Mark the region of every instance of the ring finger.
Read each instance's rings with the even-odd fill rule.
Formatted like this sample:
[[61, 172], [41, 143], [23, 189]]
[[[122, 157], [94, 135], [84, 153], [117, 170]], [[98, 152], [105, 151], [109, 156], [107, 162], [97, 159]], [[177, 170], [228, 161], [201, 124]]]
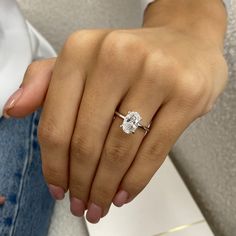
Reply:
[[82, 100], [80, 105], [75, 128], [71, 142], [70, 153], [71, 158], [70, 163], [70, 181], [69, 185], [71, 200], [71, 212], [77, 216], [82, 216], [86, 208], [91, 186], [104, 143], [112, 121], [114, 112], [118, 103], [127, 91], [129, 86], [130, 81], [128, 77], [125, 83], [118, 84], [118, 78], [121, 76], [119, 72], [112, 72], [112, 79], [110, 78], [111, 72], [104, 70], [102, 66], [97, 66], [87, 80], [84, 91]]
[[[122, 179], [131, 164], [142, 141], [145, 135], [145, 131], [139, 128], [134, 135], [128, 135], [124, 133], [120, 126], [123, 121], [117, 117], [114, 121], [111, 127], [104, 146], [100, 161], [93, 184], [91, 189], [90, 196], [89, 206], [87, 214], [87, 218], [90, 222], [95, 223], [107, 213], [113, 198]], [[128, 111], [134, 111], [139, 112], [142, 117], [141, 123], [146, 126], [147, 126], [154, 116], [163, 101], [164, 96], [163, 92], [157, 93], [156, 87], [150, 85], [149, 81], [141, 79], [130, 90], [122, 102], [119, 108], [119, 112], [124, 115], [126, 115]], [[109, 180], [109, 184], [104, 184]]]

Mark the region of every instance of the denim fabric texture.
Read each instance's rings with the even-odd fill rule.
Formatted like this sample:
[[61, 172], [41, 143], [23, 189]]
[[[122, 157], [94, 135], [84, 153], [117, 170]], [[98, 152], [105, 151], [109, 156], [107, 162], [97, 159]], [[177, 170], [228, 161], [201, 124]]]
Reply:
[[37, 139], [37, 128], [41, 111], [39, 110], [28, 117], [21, 119], [10, 119], [0, 118], [0, 195], [6, 196], [6, 201], [4, 205], [0, 207], [0, 236], [46, 236], [47, 234], [54, 205], [54, 201], [51, 197], [42, 174], [41, 165], [40, 150]]

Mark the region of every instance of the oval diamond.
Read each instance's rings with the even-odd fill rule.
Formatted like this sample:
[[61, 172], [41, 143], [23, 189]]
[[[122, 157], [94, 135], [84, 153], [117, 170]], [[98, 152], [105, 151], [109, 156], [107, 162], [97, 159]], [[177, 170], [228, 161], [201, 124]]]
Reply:
[[121, 126], [124, 132], [128, 134], [134, 133], [139, 126], [139, 124], [142, 119], [139, 113], [137, 112], [128, 112], [128, 113], [125, 117]]

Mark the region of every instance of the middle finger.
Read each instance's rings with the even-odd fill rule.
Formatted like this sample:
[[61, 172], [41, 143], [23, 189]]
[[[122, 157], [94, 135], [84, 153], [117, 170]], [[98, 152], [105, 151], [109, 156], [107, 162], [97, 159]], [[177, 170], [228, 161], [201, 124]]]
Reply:
[[90, 192], [91, 186], [104, 143], [106, 137], [111, 123], [113, 119], [114, 112], [119, 102], [129, 88], [130, 78], [126, 78], [126, 80], [122, 80], [122, 84], [119, 80], [121, 76], [120, 70], [117, 70], [113, 67], [104, 69], [104, 65], [98, 59], [98, 64], [92, 73], [88, 77], [86, 82], [84, 91], [77, 118], [76, 125], [72, 138], [70, 152], [71, 159], [70, 164], [70, 181], [69, 186], [71, 198], [71, 212], [78, 217], [83, 215]]

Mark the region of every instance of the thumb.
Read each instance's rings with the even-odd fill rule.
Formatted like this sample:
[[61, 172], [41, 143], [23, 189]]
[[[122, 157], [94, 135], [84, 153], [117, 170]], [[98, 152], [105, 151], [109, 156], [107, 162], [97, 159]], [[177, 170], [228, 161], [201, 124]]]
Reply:
[[3, 112], [5, 118], [15, 117], [17, 118], [26, 116], [37, 110], [38, 108], [42, 106], [46, 95], [47, 91], [51, 78], [56, 59], [52, 58], [53, 59], [42, 60], [33, 62], [28, 68], [26, 72], [22, 83], [19, 89], [9, 98], [4, 107]]

